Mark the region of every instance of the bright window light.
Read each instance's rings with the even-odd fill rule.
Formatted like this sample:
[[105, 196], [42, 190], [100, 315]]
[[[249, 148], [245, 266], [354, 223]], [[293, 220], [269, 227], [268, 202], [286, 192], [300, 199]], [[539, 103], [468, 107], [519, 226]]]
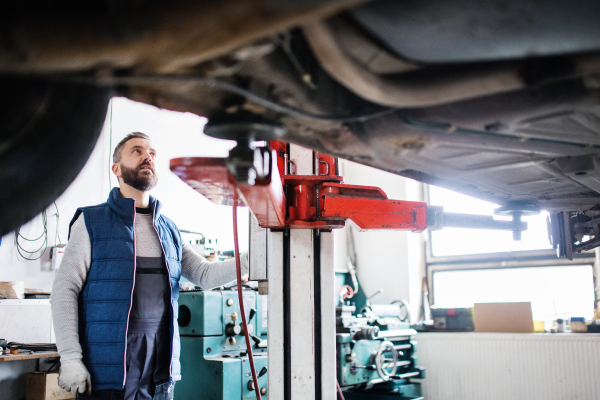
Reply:
[[548, 321], [557, 318], [584, 317], [590, 320], [593, 316], [594, 302], [593, 269], [589, 264], [580, 266], [564, 266], [500, 269], [462, 270], [435, 272], [433, 276], [434, 300], [436, 307], [451, 308], [472, 307], [474, 303], [499, 302], [531, 302], [534, 320]]
[[[431, 247], [433, 256], [448, 256], [503, 252], [532, 250], [551, 249], [546, 228], [546, 218], [549, 213], [543, 212], [538, 215], [530, 217], [522, 217], [528, 224], [528, 230], [522, 233], [522, 241], [513, 241], [511, 231], [476, 230], [475, 229], [449, 228], [431, 232]], [[429, 186], [430, 205], [444, 206], [444, 212], [449, 212], [488, 215], [493, 215], [495, 209], [500, 206], [445, 189], [434, 186]], [[496, 219], [511, 219], [496, 216]]]

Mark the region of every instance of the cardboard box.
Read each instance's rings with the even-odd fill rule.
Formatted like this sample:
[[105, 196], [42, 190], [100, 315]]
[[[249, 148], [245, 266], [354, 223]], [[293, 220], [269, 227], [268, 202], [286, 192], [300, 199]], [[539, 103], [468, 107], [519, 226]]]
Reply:
[[530, 302], [516, 302], [514, 303], [475, 303], [473, 311], [475, 330], [477, 332], [499, 332], [522, 333], [529, 333], [534, 332], [531, 304]]
[[54, 400], [75, 399], [76, 397], [74, 393], [67, 392], [58, 386], [58, 371], [52, 372], [39, 372], [27, 373], [26, 378], [26, 400]]

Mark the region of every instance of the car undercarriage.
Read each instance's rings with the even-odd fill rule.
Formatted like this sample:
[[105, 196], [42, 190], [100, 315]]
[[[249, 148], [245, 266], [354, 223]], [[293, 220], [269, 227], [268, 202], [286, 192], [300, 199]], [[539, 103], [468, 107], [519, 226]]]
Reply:
[[64, 191], [85, 163], [100, 132], [109, 98], [118, 95], [166, 109], [206, 116], [212, 126], [235, 121], [275, 123], [280, 129], [252, 133], [255, 139], [279, 139], [492, 202], [511, 210], [549, 210], [553, 243], [563, 257], [600, 245], [600, 30], [600, 4], [592, 1], [495, 1], [469, 0], [456, 4], [434, 0], [392, 1], [182, 1], [133, 1], [59, 2], [50, 9], [39, 1], [22, 2], [5, 12], [0, 30], [0, 85], [2, 96], [0, 146], [0, 181], [2, 185], [0, 234], [5, 234], [39, 213]]

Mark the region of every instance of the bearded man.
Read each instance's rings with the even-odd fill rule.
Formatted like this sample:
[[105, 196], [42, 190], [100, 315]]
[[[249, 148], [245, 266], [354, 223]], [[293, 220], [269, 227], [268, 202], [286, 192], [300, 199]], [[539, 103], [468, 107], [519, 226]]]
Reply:
[[[112, 170], [119, 180], [120, 188], [113, 188], [106, 203], [78, 209], [70, 225], [69, 241], [53, 286], [51, 301], [56, 341], [61, 360], [59, 386], [76, 394], [78, 399], [120, 399], [133, 400], [152, 399], [161, 400], [172, 399], [174, 382], [181, 378], [179, 360], [180, 347], [177, 321], [179, 282], [181, 275], [202, 288], [216, 287], [236, 279], [235, 260], [211, 263], [195, 252], [188, 243], [183, 243], [178, 229], [172, 221], [160, 213], [161, 203], [148, 193], [158, 181], [155, 163], [157, 153], [149, 137], [143, 133], [133, 132], [123, 139], [114, 149]], [[247, 253], [241, 256], [243, 274], [249, 269]]]

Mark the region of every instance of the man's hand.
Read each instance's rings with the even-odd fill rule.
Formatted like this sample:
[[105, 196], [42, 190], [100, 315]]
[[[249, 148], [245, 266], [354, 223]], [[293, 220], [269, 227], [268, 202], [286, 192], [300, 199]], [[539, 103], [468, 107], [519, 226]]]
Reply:
[[61, 362], [61, 366], [59, 372], [58, 385], [65, 390], [72, 393], [86, 393], [87, 395], [91, 395], [91, 379], [88, 371], [82, 361], [78, 360], [68, 360], [70, 361]]

